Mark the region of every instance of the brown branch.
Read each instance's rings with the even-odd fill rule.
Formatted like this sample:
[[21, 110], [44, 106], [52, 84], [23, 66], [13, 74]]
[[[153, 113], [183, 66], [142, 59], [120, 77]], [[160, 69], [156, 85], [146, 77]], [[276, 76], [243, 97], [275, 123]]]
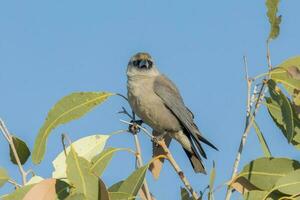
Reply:
[[196, 200], [200, 199], [198, 195], [192, 187], [186, 176], [185, 176], [183, 172], [179, 166], [170, 152], [163, 139], [158, 141], [157, 140], [157, 144], [161, 146], [165, 152], [166, 154], [166, 156], [169, 161], [185, 186], [189, 191], [192, 195], [192, 197]]
[[[189, 191], [192, 195], [195, 200], [198, 200], [199, 198], [198, 194], [195, 191], [192, 187], [186, 176], [185, 176], [183, 172], [170, 152], [164, 141], [164, 140], [155, 141], [155, 137], [153, 137], [148, 131], [148, 130], [141, 126], [137, 124], [135, 125], [142, 130], [147, 136], [151, 138], [152, 141], [154, 141], [163, 148], [164, 152], [165, 150], [167, 160], [169, 161], [178, 175], [185, 186]], [[123, 120], [119, 120], [122, 122], [131, 125], [133, 125], [134, 124]]]
[[22, 164], [21, 164], [19, 156], [18, 156], [16, 148], [13, 142], [13, 138], [12, 136], [5, 125], [4, 121], [0, 118], [0, 129], [2, 133], [8, 142], [11, 148], [16, 161], [21, 175], [22, 177], [22, 182], [24, 186], [27, 182], [26, 178], [27, 174], [25, 170], [23, 168]]

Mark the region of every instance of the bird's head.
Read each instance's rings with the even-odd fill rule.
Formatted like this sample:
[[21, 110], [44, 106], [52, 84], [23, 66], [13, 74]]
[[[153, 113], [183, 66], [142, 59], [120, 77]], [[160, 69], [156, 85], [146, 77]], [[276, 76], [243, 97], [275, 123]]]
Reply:
[[128, 64], [127, 71], [127, 75], [130, 76], [140, 75], [147, 76], [155, 76], [159, 74], [159, 73], [156, 67], [153, 59], [150, 55], [149, 53], [141, 52], [140, 52], [131, 57], [131, 58]]

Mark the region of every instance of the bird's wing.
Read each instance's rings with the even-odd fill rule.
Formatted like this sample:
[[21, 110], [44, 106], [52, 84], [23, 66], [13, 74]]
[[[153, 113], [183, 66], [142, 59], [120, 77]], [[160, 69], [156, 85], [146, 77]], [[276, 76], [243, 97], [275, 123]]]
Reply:
[[154, 82], [154, 92], [161, 98], [163, 102], [172, 112], [178, 119], [182, 125], [187, 131], [193, 139], [198, 147], [199, 143], [200, 146], [199, 140], [210, 146], [215, 149], [217, 149], [216, 147], [203, 137], [197, 127], [194, 123], [193, 116], [192, 112], [185, 106], [182, 98], [177, 88], [166, 76], [162, 75], [159, 75]]

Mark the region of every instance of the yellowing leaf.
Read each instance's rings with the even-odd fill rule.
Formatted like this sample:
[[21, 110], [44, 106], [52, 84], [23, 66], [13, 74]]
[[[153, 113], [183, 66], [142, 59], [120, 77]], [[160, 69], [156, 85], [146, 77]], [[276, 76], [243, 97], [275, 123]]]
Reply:
[[103, 92], [81, 92], [79, 93], [74, 93], [63, 98], [49, 111], [48, 115], [44, 124], [41, 128], [36, 139], [33, 152], [32, 159], [35, 164], [40, 163], [44, 155], [46, 148], [46, 143], [49, 135], [53, 129], [62, 124], [64, 124], [81, 117], [88, 112], [98, 105], [105, 101], [106, 99], [115, 94]]
[[32, 185], [27, 185], [23, 187], [17, 189], [13, 192], [12, 193], [2, 197], [1, 200], [23, 200], [23, 198], [30, 189], [34, 186], [36, 185], [34, 184], [30, 184]]
[[288, 92], [292, 95], [300, 89], [300, 78], [299, 80], [300, 72], [300, 56], [296, 56], [296, 57], [289, 58], [289, 59], [283, 62], [274, 68], [270, 73], [271, 78], [277, 82], [278, 82], [284, 85]]
[[38, 183], [44, 180], [45, 179], [39, 176], [36, 176], [36, 175], [32, 177], [31, 178], [26, 184], [27, 185]]
[[66, 160], [67, 164], [67, 177], [71, 183], [75, 186], [76, 190], [81, 193], [89, 200], [98, 200], [98, 177], [94, 176], [90, 171], [90, 164], [87, 160], [83, 158], [78, 156], [78, 155], [72, 146]]
[[280, 26], [281, 20], [281, 16], [277, 16], [279, 0], [266, 0], [266, 4], [267, 8], [268, 9], [267, 14], [269, 21], [271, 29], [269, 35], [269, 39], [274, 39], [279, 35], [280, 29], [279, 24]]
[[103, 151], [98, 155], [93, 158], [92, 161], [91, 169], [89, 169], [97, 175], [97, 176], [101, 176], [109, 163], [111, 160], [113, 156], [117, 151], [125, 150], [127, 149], [117, 148], [109, 148]]
[[214, 199], [213, 197], [213, 193], [214, 185], [216, 174], [215, 166], [215, 162], [213, 162], [213, 167], [210, 172], [210, 178], [209, 185], [208, 200], [212, 200]]
[[[71, 144], [76, 150], [79, 156], [87, 160], [87, 161], [91, 161], [93, 157], [94, 157], [101, 152], [102, 152], [107, 141], [110, 136], [108, 135], [92, 135], [80, 139]], [[52, 162], [54, 167], [54, 171], [52, 175], [53, 178], [65, 178], [66, 176], [66, 157], [64, 151], [63, 151], [55, 158], [56, 159]], [[65, 149], [68, 154], [70, 151], [70, 147], [69, 147]]]
[[108, 193], [109, 195], [109, 200], [133, 200], [136, 198], [127, 193], [121, 192], [110, 192]]
[[0, 168], [0, 187], [2, 187], [9, 179], [9, 177], [6, 170], [4, 168]]

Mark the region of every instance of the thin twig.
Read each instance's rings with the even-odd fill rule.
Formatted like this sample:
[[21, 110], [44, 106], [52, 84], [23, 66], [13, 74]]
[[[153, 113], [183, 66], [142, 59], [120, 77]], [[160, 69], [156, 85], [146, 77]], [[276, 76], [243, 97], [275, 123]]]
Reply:
[[124, 114], [128, 116], [129, 118], [133, 120], [133, 119], [136, 117], [128, 113], [128, 111], [123, 107], [122, 106], [122, 111], [117, 112], [120, 114]]
[[267, 42], [266, 46], [267, 44], [267, 60], [269, 71], [269, 73], [272, 69], [271, 59], [270, 50], [270, 46], [269, 48], [270, 43], [270, 39], [268, 39]]
[[23, 186], [19, 184], [15, 181], [16, 180], [10, 179], [7, 181], [16, 187], [14, 188], [19, 188]]
[[[259, 108], [261, 104], [261, 100], [264, 94], [264, 90], [266, 82], [265, 79], [261, 88], [256, 102], [254, 110], [252, 115], [250, 115], [247, 125], [242, 136], [238, 151], [234, 164], [232, 173], [231, 180], [233, 180], [237, 173], [239, 164], [241, 157], [242, 152], [248, 135], [252, 126], [257, 113]], [[232, 189], [230, 185], [228, 185], [225, 199], [228, 200], [230, 199], [232, 193]]]
[[[155, 138], [151, 135], [153, 134], [151, 134], [147, 131], [148, 130], [143, 127], [137, 124], [135, 125], [142, 130], [143, 130], [144, 133], [146, 133], [146, 135], [152, 139], [153, 139]], [[120, 119], [120, 122], [130, 125], [133, 125], [134, 123], [123, 120]]]
[[[134, 129], [133, 127], [133, 133], [136, 149], [136, 160], [138, 168], [143, 166], [143, 162], [141, 148], [137, 133], [138, 133], [138, 129]], [[142, 190], [145, 194], [147, 200], [152, 200], [151, 194], [146, 180], [145, 178], [142, 188]], [[133, 121], [135, 121], [135, 116], [133, 112], [132, 115], [129, 114], [127, 110], [123, 107], [121, 108], [124, 109], [120, 112], [118, 113], [122, 113], [127, 115]], [[133, 123], [130, 124], [133, 125], [137, 126], [139, 124]]]
[[4, 136], [8, 142], [11, 148], [16, 161], [20, 172], [22, 177], [22, 184], [25, 185], [27, 183], [26, 176], [27, 175], [20, 161], [20, 159], [17, 153], [16, 148], [14, 144], [12, 135], [10, 133], [5, 125], [4, 121], [0, 118], [0, 129]]

